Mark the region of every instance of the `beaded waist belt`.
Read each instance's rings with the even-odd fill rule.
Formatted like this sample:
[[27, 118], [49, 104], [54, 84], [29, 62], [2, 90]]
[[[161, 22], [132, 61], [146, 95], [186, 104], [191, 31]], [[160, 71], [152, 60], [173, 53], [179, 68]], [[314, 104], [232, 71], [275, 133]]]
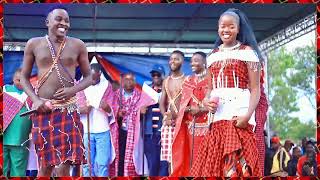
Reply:
[[62, 111], [67, 110], [68, 114], [69, 113], [76, 111], [79, 112], [79, 108], [76, 102], [77, 102], [77, 98], [76, 96], [69, 99], [65, 100], [59, 100], [51, 99], [53, 100], [43, 99], [46, 100], [50, 101], [50, 102], [52, 106], [52, 110], [60, 110]]

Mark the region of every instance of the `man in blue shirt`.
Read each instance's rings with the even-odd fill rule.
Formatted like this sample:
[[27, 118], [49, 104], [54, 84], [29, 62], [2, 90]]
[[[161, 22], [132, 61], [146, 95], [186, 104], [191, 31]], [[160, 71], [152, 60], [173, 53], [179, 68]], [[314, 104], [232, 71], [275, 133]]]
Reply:
[[[159, 103], [149, 106], [146, 111], [145, 118], [145, 125], [144, 146], [144, 150], [147, 160], [149, 171], [149, 176], [161, 176], [160, 163], [160, 151], [161, 147], [160, 142], [161, 136], [162, 116], [159, 107]], [[164, 66], [155, 64], [150, 72], [152, 78], [152, 82], [144, 82], [149, 86], [157, 93], [158, 97], [158, 103], [160, 98], [162, 89], [162, 82], [165, 75]]]

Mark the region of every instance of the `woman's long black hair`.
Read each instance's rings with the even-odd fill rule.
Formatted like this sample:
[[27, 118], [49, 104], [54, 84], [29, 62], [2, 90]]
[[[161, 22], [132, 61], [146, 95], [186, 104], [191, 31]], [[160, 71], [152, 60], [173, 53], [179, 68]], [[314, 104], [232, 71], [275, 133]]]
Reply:
[[[260, 50], [250, 23], [247, 17], [243, 12], [239, 10], [234, 8], [230, 8], [221, 15], [220, 18], [226, 13], [226, 14], [231, 15], [227, 12], [232, 12], [238, 15], [239, 19], [239, 32], [237, 36], [237, 40], [241, 42], [242, 44], [250, 46], [254, 50], [255, 50], [261, 63], [264, 61]], [[214, 45], [214, 49], [218, 48], [223, 42], [222, 41], [220, 37], [218, 36], [216, 40]]]

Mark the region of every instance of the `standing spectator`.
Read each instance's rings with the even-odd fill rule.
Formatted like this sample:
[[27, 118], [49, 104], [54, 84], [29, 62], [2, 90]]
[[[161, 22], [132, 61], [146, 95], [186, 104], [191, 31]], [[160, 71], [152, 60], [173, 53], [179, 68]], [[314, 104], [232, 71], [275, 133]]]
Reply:
[[302, 155], [305, 155], [306, 151], [306, 146], [308, 140], [310, 140], [306, 137], [305, 137], [301, 140], [302, 150]]
[[291, 176], [296, 176], [297, 168], [298, 161], [301, 156], [301, 150], [299, 146], [297, 146], [293, 148], [293, 150], [292, 159], [289, 160], [288, 165], [288, 175]]
[[316, 155], [315, 144], [311, 141], [307, 141], [306, 144], [305, 153], [306, 154], [299, 158], [297, 166], [297, 172], [298, 176], [306, 176], [306, 174], [312, 174], [317, 175], [317, 166], [316, 159], [318, 155]]
[[272, 147], [276, 152], [273, 157], [272, 161], [271, 176], [278, 176], [283, 177], [288, 176], [287, 169], [288, 161], [290, 160], [290, 156], [289, 155], [286, 151], [284, 147], [281, 146], [279, 137], [276, 136], [272, 138]]
[[[109, 176], [109, 165], [113, 160], [115, 155], [111, 140], [110, 128], [110, 124], [115, 122], [115, 120], [107, 115], [111, 113], [111, 109], [109, 105], [103, 101], [105, 95], [109, 95], [112, 91], [112, 87], [110, 82], [106, 79], [102, 73], [101, 66], [94, 57], [91, 63], [92, 79], [93, 80], [92, 85], [88, 87], [80, 93], [86, 101], [79, 105], [81, 114], [80, 117], [82, 123], [84, 127], [84, 145], [86, 149], [86, 156], [88, 160], [90, 155], [90, 164], [83, 165], [83, 176], [89, 177], [89, 175], [97, 177]], [[89, 144], [90, 142], [90, 153], [89, 150]], [[88, 130], [88, 125], [90, 129]], [[87, 138], [90, 137], [90, 140]], [[89, 120], [87, 119], [89, 116]]]
[[29, 118], [29, 116], [20, 117], [19, 114], [26, 112], [28, 110], [26, 102], [27, 96], [23, 90], [20, 82], [21, 76], [21, 69], [19, 69], [14, 73], [13, 80], [13, 85], [6, 85], [3, 87], [4, 115], [3, 114], [4, 119], [3, 123], [4, 127], [3, 143], [4, 171], [4, 176], [25, 176], [26, 172], [28, 156], [29, 152], [28, 153], [27, 147], [29, 146], [28, 142], [29, 134], [31, 130], [32, 123]]
[[290, 152], [292, 148], [294, 145], [293, 141], [289, 140], [286, 140], [284, 144], [284, 147], [287, 152], [290, 156], [291, 159], [292, 155]]
[[161, 138], [162, 116], [159, 107], [159, 101], [161, 96], [162, 90], [162, 85], [163, 79], [165, 75], [164, 67], [160, 65], [155, 64], [150, 72], [152, 78], [152, 82], [145, 82], [145, 85], [149, 86], [154, 95], [157, 100], [157, 104], [152, 105], [147, 107], [145, 115], [145, 122], [144, 126], [145, 130], [144, 141], [144, 150], [147, 160], [149, 171], [149, 176], [159, 176], [160, 168], [161, 168], [160, 163], [160, 156], [161, 146], [160, 142]]
[[[276, 151], [273, 149], [266, 146], [268, 145], [264, 146], [266, 147], [265, 156], [264, 172], [264, 176], [269, 176], [271, 171], [272, 165], [272, 163], [273, 157]], [[271, 142], [272, 145], [272, 139], [270, 140]]]

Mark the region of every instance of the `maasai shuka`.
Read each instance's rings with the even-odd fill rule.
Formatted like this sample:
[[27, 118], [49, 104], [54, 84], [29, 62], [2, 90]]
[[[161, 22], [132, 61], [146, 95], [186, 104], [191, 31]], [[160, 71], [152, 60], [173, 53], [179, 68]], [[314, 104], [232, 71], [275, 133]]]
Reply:
[[[172, 147], [173, 139], [175, 128], [175, 126], [169, 125], [163, 125], [161, 129], [161, 145], [160, 160], [162, 161], [166, 161], [170, 163], [172, 162]], [[182, 91], [182, 86], [181, 88], [174, 97], [170, 94], [169, 87], [169, 78], [171, 78], [171, 76], [170, 76], [164, 80], [164, 91], [166, 91], [168, 100], [167, 111], [168, 112], [172, 112], [176, 114], [178, 114], [179, 110], [176, 104], [176, 102], [180, 97], [181, 99]], [[170, 165], [170, 171], [172, 171], [172, 165]], [[165, 117], [164, 116], [163, 121], [165, 121]]]
[[[172, 148], [172, 161], [173, 171], [171, 176], [190, 176], [190, 164], [193, 151], [193, 159], [195, 159], [198, 151], [198, 149], [204, 136], [208, 132], [209, 126], [207, 112], [198, 113], [198, 114], [194, 116], [195, 123], [195, 128], [193, 129], [193, 116], [189, 112], [185, 114], [186, 106], [196, 106], [200, 107], [208, 89], [208, 78], [205, 78], [199, 81], [195, 75], [193, 75], [188, 77], [184, 82], [182, 89], [182, 94], [179, 113], [176, 121], [176, 125], [174, 133], [174, 138]], [[194, 131], [194, 138], [192, 138], [193, 131]], [[193, 140], [193, 146], [191, 145]]]
[[[124, 161], [124, 176], [133, 176], [142, 174], [142, 159], [143, 157], [146, 163], [147, 161], [144, 155], [142, 155], [143, 149], [143, 143], [140, 131], [140, 111], [141, 107], [145, 106], [149, 106], [156, 103], [153, 99], [144, 92], [140, 92], [136, 89], [134, 89], [133, 94], [129, 98], [125, 98], [123, 94], [120, 97], [120, 90], [110, 93], [114, 95], [104, 96], [108, 104], [112, 104], [112, 110], [114, 115], [117, 119], [117, 114], [119, 110], [119, 103], [121, 100], [122, 107], [125, 112], [123, 123], [127, 124], [127, 138], [126, 149], [125, 154], [120, 156], [125, 156]], [[114, 161], [110, 167], [110, 176], [118, 176], [119, 153], [119, 149], [118, 142], [119, 142], [118, 135], [119, 129], [117, 122], [110, 126], [112, 138], [113, 143], [115, 147], [116, 156]], [[145, 162], [145, 171], [146, 173], [148, 168]], [[122, 97], [122, 99], [119, 98]]]
[[69, 113], [65, 109], [62, 113], [61, 110], [55, 110], [50, 113], [37, 113], [30, 116], [33, 122], [32, 137], [38, 157], [40, 167], [59, 165], [68, 161], [69, 161], [73, 164], [80, 164], [85, 163], [83, 140], [82, 136], [83, 134], [83, 127], [80, 121], [79, 115], [76, 111]]
[[[219, 98], [219, 102], [217, 110], [214, 116], [214, 120], [209, 131], [199, 148], [198, 155], [192, 167], [191, 174], [193, 176], [225, 176], [229, 174], [232, 176], [245, 176], [249, 175], [258, 176], [262, 175], [261, 170], [258, 165], [258, 155], [256, 143], [256, 140], [251, 123], [254, 125], [254, 114], [249, 121], [249, 124], [247, 128], [243, 129], [235, 127], [235, 121], [231, 120], [233, 116], [237, 116], [242, 115], [247, 112], [249, 104], [249, 87], [248, 68], [254, 71], [258, 70], [260, 64], [258, 58], [252, 50], [245, 50], [246, 46], [241, 45], [239, 50], [234, 50], [217, 53], [214, 53], [207, 58], [209, 69], [212, 79], [210, 85], [214, 86], [211, 95], [217, 92], [221, 92]], [[237, 169], [238, 166], [242, 166], [247, 171], [239, 172], [238, 171], [232, 172], [228, 171], [230, 168], [230, 156], [234, 155], [235, 152], [239, 152], [240, 156], [235, 159], [241, 159], [241, 161], [233, 163], [233, 168]], [[222, 93], [225, 92], [233, 91], [239, 95], [234, 99], [228, 99], [232, 94]], [[236, 106], [225, 106], [233, 103]], [[223, 119], [223, 117], [231, 117], [230, 119]]]
[[[66, 100], [43, 99], [52, 103], [52, 111], [47, 113], [41, 113], [37, 112], [31, 115], [30, 117], [33, 123], [32, 132], [32, 137], [38, 157], [40, 167], [52, 166], [59, 165], [68, 161], [69, 161], [73, 164], [79, 164], [86, 163], [84, 153], [85, 149], [83, 143], [83, 126], [80, 120], [78, 107], [76, 103], [77, 99], [76, 96]], [[57, 71], [58, 80], [62, 87], [67, 87], [62, 79], [75, 83], [76, 81], [70, 74], [68, 71], [63, 70], [70, 75], [69, 80], [66, 78], [61, 76], [59, 65], [60, 57], [66, 44], [67, 38], [65, 38], [61, 44], [57, 53], [57, 55], [47, 35], [46, 38], [52, 59], [52, 63], [49, 69], [46, 70], [39, 79], [35, 87], [35, 92], [37, 96], [39, 91], [42, 86], [49, 78], [53, 71]]]
[[27, 97], [25, 93], [25, 99], [21, 101], [21, 100], [18, 99], [6, 92], [3, 92], [3, 102], [4, 106], [3, 113], [3, 130], [4, 132], [9, 125], [13, 119], [19, 112], [23, 106]]
[[266, 95], [264, 91], [263, 82], [264, 84], [264, 72], [262, 69], [261, 73], [260, 84], [260, 90], [261, 90], [260, 94], [260, 98], [259, 102], [255, 111], [256, 123], [255, 133], [257, 141], [257, 145], [259, 156], [259, 161], [258, 159], [259, 166], [262, 171], [262, 174], [264, 174], [265, 151], [265, 146], [264, 127], [265, 123], [267, 119], [268, 103], [268, 101]]

